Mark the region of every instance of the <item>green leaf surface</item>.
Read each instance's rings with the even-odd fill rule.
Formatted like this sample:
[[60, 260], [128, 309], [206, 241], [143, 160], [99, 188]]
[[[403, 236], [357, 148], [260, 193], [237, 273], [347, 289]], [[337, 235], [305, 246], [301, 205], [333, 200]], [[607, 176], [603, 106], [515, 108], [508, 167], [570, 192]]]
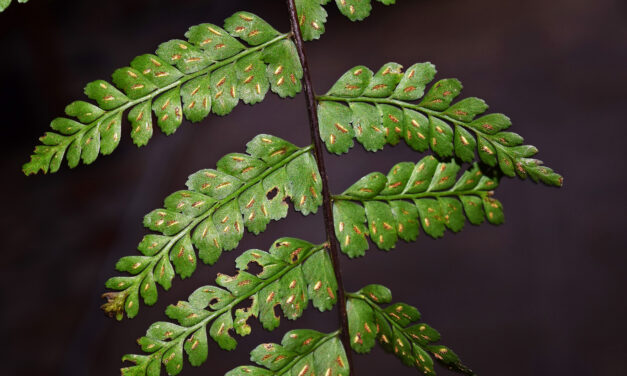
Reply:
[[[365, 353], [369, 352], [375, 344], [375, 338], [384, 350], [395, 355], [406, 365], [410, 367], [415, 367], [422, 373], [428, 375], [436, 375], [433, 358], [444, 367], [456, 372], [467, 375], [474, 375], [473, 371], [466, 367], [452, 350], [445, 346], [432, 344], [440, 340], [440, 334], [427, 324], [420, 322], [420, 314], [416, 308], [404, 303], [394, 303], [386, 306], [382, 305], [391, 302], [391, 292], [382, 285], [370, 285], [355, 293], [347, 293], [347, 308], [350, 308], [348, 318], [351, 335], [351, 346], [356, 352]], [[373, 326], [376, 330], [371, 334], [363, 328]]]
[[352, 112], [348, 107], [338, 103], [332, 102], [320, 102], [318, 106], [318, 111], [320, 131], [320, 138], [324, 141], [329, 152], [337, 154], [342, 154], [348, 151], [354, 144], [353, 139], [355, 135], [352, 125]]
[[[242, 336], [250, 334], [251, 330], [248, 320], [255, 317], [261, 321], [264, 327], [270, 330], [277, 326], [279, 318], [274, 316], [274, 307], [280, 305], [283, 315], [290, 320], [301, 315], [310, 298], [319, 306], [329, 310], [336, 300], [322, 299], [316, 291], [324, 289], [326, 294], [337, 295], [337, 285], [334, 278], [333, 268], [324, 245], [316, 246], [303, 240], [292, 238], [282, 238], [275, 241], [268, 252], [254, 249], [245, 252], [236, 259], [238, 273], [233, 276], [218, 274], [216, 280], [217, 286], [202, 286], [192, 293], [187, 301], [181, 301], [167, 308], [166, 313], [173, 322], [158, 322], [151, 325], [144, 336], [137, 341], [147, 356], [127, 355], [123, 358], [136, 364], [121, 370], [123, 374], [152, 375], [152, 369], [159, 366], [153, 362], [162, 363], [170, 375], [180, 372], [183, 364], [183, 349], [191, 364], [197, 366], [207, 361], [208, 341], [209, 336], [223, 349], [232, 351], [237, 345], [235, 334]], [[275, 371], [296, 363], [291, 361], [297, 359], [301, 367], [306, 363], [318, 370], [332, 368], [333, 374], [346, 374], [347, 366], [345, 355], [334, 339], [338, 332], [327, 335], [309, 330], [298, 330], [287, 333], [281, 345], [263, 344], [252, 352], [252, 360]], [[252, 262], [261, 267], [262, 271], [255, 275], [247, 272]], [[128, 285], [129, 281], [120, 277], [107, 283], [112, 286], [116, 284]], [[124, 260], [125, 268], [132, 268], [137, 259]], [[251, 305], [240, 308], [246, 300]]]
[[127, 110], [131, 137], [137, 146], [145, 146], [153, 135], [153, 113], [159, 128], [167, 135], [173, 134], [181, 125], [184, 117], [193, 122], [203, 121], [211, 112], [218, 115], [225, 115], [231, 112], [241, 99], [243, 103], [252, 104], [262, 101], [269, 89], [283, 97], [292, 97], [301, 91], [302, 70], [296, 49], [288, 34], [280, 34], [256, 15], [246, 12], [238, 12], [225, 21], [225, 28], [207, 23], [194, 26], [185, 34], [188, 40], [172, 40], [161, 44], [155, 54], [144, 54], [133, 59], [129, 66], [118, 69], [112, 74], [112, 83], [100, 79], [86, 85], [85, 93], [95, 104], [77, 100], [66, 107], [66, 115], [72, 118], [57, 118], [50, 123], [53, 131], [40, 139], [43, 145], [38, 146], [28, 162], [22, 168], [26, 175], [42, 172], [57, 172], [65, 155], [71, 169], [82, 159], [85, 164], [92, 163], [100, 154], [107, 155], [116, 150], [122, 135], [122, 118]]
[[302, 90], [301, 81], [303, 75], [303, 71], [298, 56], [295, 45], [290, 41], [284, 41], [276, 43], [270, 46], [263, 51], [263, 61], [268, 64], [266, 71], [267, 78], [270, 84], [271, 90], [283, 98], [289, 97], [293, 97]]
[[251, 361], [264, 368], [252, 366], [240, 366], [228, 372], [226, 376], [239, 376], [294, 375], [349, 375], [349, 370], [345, 351], [338, 337], [339, 332], [325, 334], [314, 330], [298, 329], [287, 332], [283, 338], [281, 344], [265, 343], [258, 346], [251, 352]]
[[[142, 291], [145, 304], [152, 305], [158, 300], [155, 282], [168, 290], [176, 273], [182, 278], [190, 277], [196, 269], [198, 258], [207, 264], [214, 264], [222, 253], [236, 248], [242, 238], [245, 228], [256, 234], [262, 232], [271, 221], [285, 218], [289, 206], [286, 202], [290, 197], [295, 209], [305, 214], [315, 212], [321, 203], [321, 187], [319, 174], [311, 153], [311, 147], [300, 148], [277, 137], [261, 134], [247, 144], [248, 154], [229, 153], [217, 162], [217, 169], [205, 169], [191, 175], [187, 182], [187, 189], [173, 193], [165, 199], [163, 208], [154, 210], [145, 216], [144, 225], [151, 230], [161, 234], [147, 234], [137, 247], [143, 256], [129, 256], [122, 258], [116, 267], [120, 271], [129, 273], [134, 276], [123, 284], [108, 282], [107, 287], [117, 292], [106, 293], [108, 301], [102, 308], [110, 315], [122, 319], [126, 300]], [[316, 307], [329, 307], [329, 302], [317, 296]], [[319, 278], [334, 291], [337, 287], [327, 278]], [[305, 302], [300, 302], [298, 314], [305, 308]], [[137, 311], [139, 305], [134, 302], [131, 306], [133, 312]]]
[[320, 252], [310, 257], [304, 264], [302, 268], [305, 281], [309, 287], [307, 293], [311, 299], [315, 307], [322, 311], [331, 310], [337, 301], [336, 292], [338, 287], [333, 270], [334, 270], [329, 254]]
[[300, 28], [302, 34], [303, 40], [308, 41], [318, 39], [325, 31], [325, 24], [327, 20], [327, 13], [323, 6], [329, 0], [295, 0], [295, 4]]
[[[548, 185], [561, 186], [563, 182], [561, 176], [538, 160], [530, 158], [538, 152], [534, 146], [522, 145], [523, 139], [517, 133], [505, 132], [511, 125], [510, 119], [501, 113], [489, 114], [476, 118], [487, 110], [488, 106], [482, 99], [472, 97], [453, 102], [460, 93], [463, 85], [456, 79], [442, 79], [427, 89], [427, 85], [432, 81], [436, 73], [435, 66], [430, 63], [420, 63], [412, 65], [403, 73], [400, 64], [387, 62], [375, 75], [366, 67], [361, 65], [350, 69], [335, 83], [326, 95], [317, 97], [320, 122], [320, 136], [330, 152], [337, 154], [345, 153], [353, 146], [353, 137], [369, 151], [381, 150], [386, 144], [395, 145], [401, 138], [413, 149], [420, 152], [430, 149], [441, 159], [457, 158], [465, 162], [475, 161], [475, 152], [482, 163], [495, 167], [509, 177], [518, 176]], [[346, 1], [345, 6], [353, 3]], [[337, 129], [336, 123], [342, 126]]]
[[241, 11], [243, 12], [238, 12], [225, 20], [225, 29], [233, 36], [242, 39], [250, 45], [255, 46], [268, 42], [280, 34], [264, 20], [252, 13]]
[[341, 246], [343, 252], [352, 258], [365, 255], [365, 252], [369, 247], [367, 239], [368, 233], [366, 222], [366, 217], [364, 208], [360, 205], [353, 202], [341, 200], [336, 200], [333, 206], [333, 211], [335, 230], [335, 234]]
[[286, 172], [290, 177], [287, 189], [288, 194], [292, 199], [296, 210], [301, 211], [303, 215], [307, 215], [311, 213], [316, 213], [318, 208], [322, 203], [322, 182], [318, 171], [316, 162], [312, 154], [308, 153], [299, 156], [289, 163], [286, 167]]
[[[325, 25], [327, 18], [327, 11], [322, 7], [332, 1], [330, 0], [295, 0], [298, 21], [304, 41], [309, 41], [317, 39], [325, 32]], [[369, 16], [372, 9], [371, 0], [336, 0], [335, 3], [340, 13], [352, 21], [360, 21]], [[394, 4], [395, 0], [378, 0], [381, 4], [388, 5]]]
[[476, 163], [458, 177], [461, 167], [454, 160], [448, 163], [440, 162], [432, 156], [426, 156], [417, 163], [402, 162], [392, 167], [387, 176], [377, 172], [366, 175], [340, 195], [333, 196], [334, 203], [333, 208], [336, 236], [343, 252], [350, 257], [362, 256], [368, 248], [367, 236], [380, 250], [389, 250], [394, 248], [399, 238], [408, 241], [415, 241], [419, 235], [420, 229], [430, 236], [436, 238], [443, 236], [447, 228], [454, 232], [462, 231], [466, 218], [473, 224], [479, 225], [487, 215], [490, 224], [500, 224], [504, 221], [502, 205], [492, 197], [492, 190], [498, 187], [498, 177], [487, 176]]
[[374, 317], [374, 313], [368, 304], [364, 301], [356, 299], [349, 299], [346, 305], [348, 316], [349, 330], [351, 347], [358, 353], [366, 353], [370, 351], [375, 344], [376, 334], [376, 325]]
[[266, 76], [266, 66], [261, 59], [261, 53], [258, 52], [247, 56], [241, 59], [235, 64], [235, 68], [237, 80], [237, 92], [240, 99], [247, 104], [254, 104], [262, 101], [269, 88], [269, 82]]

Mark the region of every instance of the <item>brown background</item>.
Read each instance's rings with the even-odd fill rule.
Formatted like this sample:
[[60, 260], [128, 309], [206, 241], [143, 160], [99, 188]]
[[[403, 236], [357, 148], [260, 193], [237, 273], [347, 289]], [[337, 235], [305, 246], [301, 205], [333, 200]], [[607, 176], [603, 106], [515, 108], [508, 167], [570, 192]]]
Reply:
[[[436, 63], [440, 77], [458, 77], [465, 84], [465, 95], [484, 97], [494, 111], [507, 113], [514, 121], [513, 128], [541, 150], [538, 156], [565, 176], [565, 188], [558, 190], [515, 180], [505, 180], [497, 193], [506, 208], [507, 223], [500, 227], [467, 225], [462, 233], [434, 241], [423, 235], [415, 244], [402, 243], [389, 254], [374, 250], [358, 260], [341, 259], [348, 290], [353, 290], [376, 281], [391, 286], [396, 299], [417, 305], [426, 321], [442, 331], [444, 340], [480, 375], [627, 375], [625, 256], [625, 119], [627, 75], [627, 5], [621, 0], [490, 1], [452, 0], [400, 0], [394, 8], [375, 4], [373, 17], [354, 25], [329, 6], [328, 31], [320, 41], [307, 44], [316, 89], [322, 93], [349, 67], [362, 63], [375, 70], [387, 60], [409, 65], [423, 60]], [[53, 117], [61, 115], [65, 105], [82, 97], [82, 87], [91, 80], [105, 78], [140, 53], [152, 52], [161, 41], [182, 37], [188, 26], [203, 22], [219, 23], [236, 10], [252, 10], [283, 31], [289, 29], [283, 1], [54, 1], [34, 0], [26, 5], [14, 5], [0, 17], [0, 91], [2, 138], [2, 255], [0, 263], [3, 374], [32, 375], [116, 375], [122, 354], [139, 350], [134, 342], [153, 321], [163, 319], [165, 304], [184, 298], [198, 286], [212, 282], [216, 272], [233, 272], [233, 260], [242, 249], [267, 247], [278, 236], [291, 235], [318, 242], [324, 239], [320, 215], [305, 218], [295, 212], [260, 236], [246, 234], [237, 251], [226, 254], [215, 268], [201, 266], [190, 280], [176, 280], [171, 292], [160, 291], [157, 307], [142, 306], [138, 318], [120, 323], [105, 318], [99, 310], [102, 287], [120, 256], [132, 254], [143, 233], [141, 216], [161, 204], [167, 194], [182, 187], [189, 173], [211, 166], [225, 153], [243, 150], [247, 140], [264, 131], [305, 146], [309, 141], [303, 96], [283, 101], [272, 95], [255, 107], [240, 105], [226, 118], [211, 116], [199, 125], [185, 124], [170, 138], [157, 133], [147, 147], [137, 150], [126, 136], [114, 154], [70, 172], [65, 166], [54, 176], [23, 177], [18, 170]], [[247, 352], [260, 342], [278, 341], [286, 330], [306, 326], [328, 331], [336, 327], [336, 314], [308, 311], [297, 323], [284, 320], [280, 328], [270, 334], [254, 324], [253, 335], [240, 340], [237, 352], [225, 353], [211, 342], [208, 363], [197, 369], [186, 364], [183, 375], [220, 374], [247, 361]], [[332, 190], [337, 193], [373, 169], [385, 172], [396, 162], [421, 158], [403, 144], [372, 155], [358, 146], [344, 157], [327, 156]], [[358, 375], [415, 374], [377, 348], [371, 356], [355, 356]]]

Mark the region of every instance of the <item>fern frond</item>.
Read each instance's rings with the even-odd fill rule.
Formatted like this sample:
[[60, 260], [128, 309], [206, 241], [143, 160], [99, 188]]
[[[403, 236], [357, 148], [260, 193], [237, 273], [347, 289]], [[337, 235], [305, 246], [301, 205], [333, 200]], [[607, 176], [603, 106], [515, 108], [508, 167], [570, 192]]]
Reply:
[[339, 331], [327, 334], [313, 330], [302, 329], [288, 331], [283, 338], [281, 344], [267, 343], [257, 346], [251, 353], [251, 360], [263, 368], [252, 366], [240, 366], [228, 372], [225, 376], [263, 376], [296, 375], [333, 375], [338, 376], [349, 375], [349, 368], [344, 347], [338, 337]]
[[[318, 39], [325, 31], [325, 25], [327, 18], [327, 13], [324, 7], [331, 0], [295, 0], [295, 3], [303, 40], [308, 41]], [[336, 0], [336, 4], [340, 12], [352, 21], [360, 21], [369, 16], [372, 9], [371, 0]], [[376, 0], [385, 5], [395, 4], [395, 0]]]
[[516, 133], [504, 131], [512, 125], [510, 119], [502, 114], [490, 114], [474, 119], [489, 108], [482, 99], [471, 97], [452, 104], [463, 87], [457, 79], [444, 79], [437, 82], [425, 93], [426, 86], [435, 77], [435, 66], [430, 63], [413, 64], [403, 75], [401, 64], [387, 63], [375, 74], [365, 66], [354, 67], [342, 76], [326, 95], [318, 97], [319, 103], [320, 135], [330, 152], [340, 154], [347, 152], [354, 144], [354, 137], [369, 151], [381, 150], [386, 144], [396, 145], [402, 138], [413, 149], [421, 152], [431, 148], [439, 157], [448, 158], [454, 156], [466, 162], [473, 162], [476, 150], [480, 160], [490, 166], [498, 167], [506, 176], [530, 177], [533, 181], [555, 186], [562, 186], [562, 177], [536, 159], [530, 158], [539, 151], [531, 145], [523, 145], [523, 138]]
[[142, 255], [122, 257], [115, 266], [118, 271], [127, 272], [132, 276], [114, 277], [106, 281], [106, 287], [117, 291], [104, 294], [108, 301], [102, 308], [110, 315], [122, 320], [124, 310], [130, 319], [138, 313], [140, 295], [148, 306], [157, 301], [157, 283], [168, 291], [175, 273], [184, 278], [188, 277], [195, 271], [197, 262], [194, 247], [198, 248], [198, 256], [204, 263], [211, 264], [215, 263], [223, 251], [234, 249], [242, 238], [244, 226], [255, 235], [264, 231], [269, 221], [283, 219], [287, 214], [288, 206], [285, 200], [290, 197], [296, 210], [306, 215], [316, 211], [321, 202], [321, 185], [316, 163], [311, 154], [311, 147], [300, 148], [280, 138], [263, 134], [257, 136], [247, 144], [247, 154], [231, 153], [218, 160], [217, 170], [205, 169], [191, 175], [187, 183], [188, 190], [178, 191], [166, 198], [164, 208], [155, 210], [145, 216], [144, 225], [151, 230], [162, 233], [145, 235], [138, 248]]
[[[0, 0], [0, 12], [3, 12], [12, 2], [12, 0]], [[18, 3], [26, 3], [29, 1], [27, 0], [17, 0]]]
[[498, 186], [498, 179], [486, 176], [476, 163], [456, 180], [461, 167], [453, 160], [448, 163], [440, 162], [432, 156], [426, 156], [416, 164], [409, 162], [402, 162], [394, 166], [386, 176], [378, 172], [371, 173], [362, 178], [340, 195], [333, 196], [334, 204], [333, 208], [336, 236], [344, 253], [351, 257], [363, 256], [368, 247], [368, 235], [380, 250], [388, 250], [393, 249], [399, 238], [408, 241], [416, 241], [421, 226], [425, 233], [435, 238], [443, 237], [446, 227], [454, 232], [462, 231], [466, 218], [474, 225], [480, 225], [486, 217], [491, 224], [500, 224], [504, 221], [501, 203], [492, 197], [492, 190]]
[[351, 344], [352, 348], [359, 353], [366, 353], [371, 350], [377, 340], [384, 350], [395, 354], [405, 365], [416, 368], [425, 375], [435, 375], [433, 357], [442, 365], [454, 371], [468, 375], [474, 375], [473, 371], [464, 365], [453, 351], [447, 347], [433, 343], [439, 341], [440, 333], [426, 324], [418, 322], [421, 316], [419, 312], [415, 307], [402, 303], [393, 303], [382, 309], [381, 305], [391, 303], [392, 297], [390, 290], [380, 285], [368, 285], [356, 293], [348, 293], [347, 306]]
[[[250, 334], [251, 328], [246, 322], [252, 317], [257, 317], [265, 329], [272, 330], [279, 325], [280, 318], [275, 315], [275, 307], [279, 305], [287, 319], [295, 319], [301, 316], [311, 298], [314, 306], [322, 310], [329, 310], [336, 302], [337, 286], [331, 261], [324, 244], [317, 246], [302, 240], [293, 238], [282, 238], [275, 241], [268, 252], [255, 249], [244, 252], [235, 261], [239, 272], [234, 276], [219, 274], [215, 282], [221, 287], [209, 286], [201, 287], [191, 294], [188, 301], [169, 306], [166, 311], [167, 316], [178, 323], [158, 322], [150, 326], [145, 336], [137, 340], [143, 351], [150, 355], [127, 355], [122, 359], [137, 363], [133, 366], [122, 369], [122, 375], [159, 375], [162, 363], [169, 375], [177, 375], [183, 366], [183, 349], [187, 354], [190, 362], [194, 367], [202, 364], [207, 359], [207, 328], [211, 337], [222, 349], [233, 350], [238, 343], [231, 335], [231, 330], [242, 336]], [[250, 263], [261, 265], [262, 271], [256, 275], [246, 272]], [[250, 306], [246, 308], [234, 308], [250, 298]]]
[[92, 163], [98, 156], [110, 154], [119, 145], [123, 113], [128, 110], [128, 119], [131, 125], [131, 137], [137, 146], [146, 145], [153, 133], [152, 111], [159, 127], [167, 135], [174, 133], [181, 124], [184, 116], [192, 122], [199, 122], [211, 113], [225, 116], [241, 101], [249, 105], [262, 101], [269, 89], [282, 97], [292, 97], [301, 90], [302, 69], [293, 42], [288, 39], [291, 34], [281, 34], [256, 15], [239, 11], [225, 21], [224, 29], [211, 23], [192, 26], [186, 34], [188, 41], [174, 40], [161, 44], [154, 55], [146, 54], [135, 58], [128, 67], [120, 68], [113, 73], [113, 84], [100, 80], [88, 83], [84, 93], [98, 104], [76, 101], [66, 107], [66, 114], [77, 119], [57, 118], [50, 125], [55, 132], [49, 132], [40, 138], [42, 145], [37, 146], [31, 160], [22, 167], [25, 175], [58, 171], [65, 155], [70, 168], [76, 167], [81, 159], [86, 164]]

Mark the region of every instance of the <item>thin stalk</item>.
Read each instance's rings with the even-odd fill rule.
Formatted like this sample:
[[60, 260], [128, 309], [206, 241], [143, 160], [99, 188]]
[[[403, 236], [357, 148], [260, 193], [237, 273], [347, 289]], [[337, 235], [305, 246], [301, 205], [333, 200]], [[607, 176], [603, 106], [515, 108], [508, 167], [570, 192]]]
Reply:
[[349, 336], [345, 291], [340, 267], [339, 246], [334, 233], [334, 226], [331, 202], [332, 202], [328, 186], [328, 180], [324, 161], [322, 143], [319, 134], [319, 127], [317, 113], [316, 97], [314, 92], [303, 41], [299, 25], [298, 17], [294, 0], [287, 0], [287, 4], [289, 12], [292, 32], [297, 50], [303, 70], [304, 89], [310, 124], [310, 130], [312, 142], [314, 146], [314, 154], [321, 178], [323, 201], [323, 211], [327, 240], [329, 244], [329, 249], [334, 269], [335, 277], [338, 284], [338, 312], [341, 325], [341, 330], [340, 337], [346, 352], [350, 375], [355, 375], [352, 359], [352, 355]]

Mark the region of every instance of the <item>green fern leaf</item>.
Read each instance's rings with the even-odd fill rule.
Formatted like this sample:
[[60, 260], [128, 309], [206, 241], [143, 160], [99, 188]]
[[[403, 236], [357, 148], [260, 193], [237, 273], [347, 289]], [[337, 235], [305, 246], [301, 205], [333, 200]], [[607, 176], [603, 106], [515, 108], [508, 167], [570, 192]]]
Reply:
[[[109, 314], [120, 320], [125, 310], [128, 317], [134, 317], [138, 313], [140, 295], [148, 306], [154, 304], [157, 299], [156, 283], [169, 290], [175, 273], [186, 279], [196, 270], [197, 258], [194, 247], [198, 248], [198, 256], [204, 263], [211, 264], [215, 263], [223, 251], [234, 249], [242, 238], [244, 227], [254, 234], [264, 231], [270, 221], [284, 218], [287, 214], [288, 206], [285, 201], [290, 196], [296, 210], [304, 214], [315, 213], [320, 204], [321, 190], [319, 173], [311, 152], [311, 147], [299, 148], [288, 142], [270, 135], [259, 135], [247, 144], [247, 154], [230, 153], [218, 161], [216, 170], [206, 169], [191, 175], [187, 183], [188, 190], [177, 191], [165, 199], [164, 208], [155, 210], [145, 216], [144, 225], [151, 230], [161, 233], [146, 235], [137, 248], [143, 256], [125, 256], [115, 265], [118, 271], [130, 273], [132, 277], [115, 277], [108, 280], [105, 287], [117, 291], [104, 294], [108, 301], [102, 308]], [[315, 306], [330, 309], [329, 303], [313, 292]], [[315, 266], [330, 266], [329, 260], [315, 257]]]
[[492, 197], [492, 190], [498, 186], [498, 179], [486, 176], [476, 163], [456, 180], [460, 167], [454, 160], [448, 163], [442, 163], [432, 156], [427, 156], [417, 163], [403, 162], [394, 166], [386, 176], [378, 172], [368, 174], [346, 190], [342, 195], [333, 196], [335, 232], [343, 252], [352, 257], [362, 256], [369, 247], [367, 237], [369, 236], [379, 249], [388, 250], [393, 249], [399, 238], [408, 241], [415, 241], [421, 229], [430, 236], [436, 238], [442, 237], [447, 228], [454, 232], [461, 231], [467, 218], [474, 225], [482, 224], [484, 217], [492, 224], [500, 224], [504, 221], [501, 203]]
[[[309, 41], [317, 39], [325, 32], [325, 25], [327, 18], [327, 13], [323, 6], [330, 2], [330, 0], [295, 0], [295, 4], [300, 28], [304, 40]], [[336, 0], [336, 4], [340, 12], [352, 21], [360, 21], [369, 16], [372, 9], [371, 0]], [[385, 5], [395, 4], [395, 0], [376, 0]]]
[[[12, 0], [0, 0], [0, 12], [2, 12], [11, 4]], [[29, 1], [27, 0], [17, 0], [18, 3], [26, 3]]]
[[287, 332], [283, 338], [281, 344], [267, 343], [257, 346], [251, 353], [251, 360], [263, 368], [252, 366], [240, 366], [228, 372], [225, 376], [265, 376], [289, 374], [294, 375], [349, 375], [349, 370], [345, 350], [339, 338], [339, 331], [325, 334], [314, 330], [298, 329]]
[[[122, 375], [157, 375], [163, 363], [169, 375], [176, 375], [181, 371], [183, 360], [183, 351], [187, 354], [192, 365], [199, 365], [207, 359], [208, 344], [207, 329], [211, 338], [223, 349], [232, 350], [238, 345], [231, 332], [244, 336], [252, 331], [246, 320], [257, 316], [265, 329], [272, 330], [278, 326], [280, 318], [275, 316], [275, 307], [279, 305], [287, 319], [299, 318], [311, 299], [320, 310], [328, 310], [336, 302], [337, 286], [330, 261], [324, 245], [315, 246], [305, 241], [293, 238], [282, 238], [275, 241], [268, 252], [255, 249], [244, 252], [235, 260], [239, 272], [234, 276], [219, 274], [216, 280], [217, 286], [206, 286], [198, 288], [188, 299], [169, 306], [166, 311], [167, 316], [177, 323], [159, 322], [152, 324], [144, 336], [137, 341], [146, 355], [127, 355], [122, 359], [134, 362], [134, 366], [122, 369]], [[320, 337], [311, 344], [304, 339], [314, 353], [314, 361], [326, 366], [330, 359], [324, 358], [330, 354], [339, 354], [336, 340], [327, 345], [322, 345], [338, 334], [334, 333], [328, 337]], [[296, 337], [290, 336], [280, 348], [291, 355], [300, 343]], [[246, 272], [250, 263], [255, 263], [262, 267], [262, 271], [256, 275]], [[264, 349], [254, 351], [253, 360], [262, 362], [263, 356], [257, 357]], [[251, 302], [249, 307], [237, 309], [234, 313], [234, 308], [247, 300]], [[326, 298], [308, 291], [313, 291], [324, 291]], [[305, 334], [313, 336], [313, 332], [298, 332]], [[343, 365], [348, 364], [342, 356]], [[321, 356], [315, 357], [320, 352]]]
[[351, 347], [357, 352], [366, 353], [370, 351], [377, 340], [385, 351], [395, 354], [405, 365], [416, 368], [426, 375], [436, 375], [432, 356], [443, 366], [457, 372], [468, 375], [474, 375], [474, 372], [464, 365], [452, 350], [444, 346], [435, 344], [440, 338], [440, 334], [427, 324], [419, 322], [421, 315], [415, 307], [402, 303], [393, 303], [382, 309], [381, 304], [390, 303], [392, 298], [389, 289], [380, 285], [368, 285], [356, 293], [348, 293], [347, 306]]
[[60, 118], [53, 120], [51, 126], [55, 132], [49, 132], [40, 139], [43, 145], [37, 146], [31, 160], [22, 167], [25, 174], [57, 172], [65, 155], [71, 168], [77, 166], [80, 159], [86, 164], [90, 164], [101, 154], [110, 154], [117, 146], [122, 136], [121, 124], [124, 111], [128, 110], [128, 119], [131, 125], [131, 137], [137, 146], [146, 145], [153, 133], [152, 111], [160, 129], [167, 135], [174, 133], [181, 125], [184, 117], [193, 122], [201, 121], [212, 112], [218, 115], [229, 114], [240, 100], [248, 105], [262, 101], [269, 89], [282, 97], [292, 97], [301, 91], [302, 70], [295, 47], [288, 34], [281, 34], [255, 15], [247, 12], [238, 12], [225, 21], [224, 29], [214, 24], [203, 24], [191, 27], [186, 34], [188, 41], [173, 40], [160, 44], [155, 55], [147, 54], [135, 58], [128, 67], [118, 69], [112, 74], [113, 84], [100, 80], [88, 83], [84, 93], [97, 104], [78, 101], [66, 107], [66, 114], [76, 119]]
[[523, 138], [516, 134], [506, 131], [511, 125], [510, 119], [502, 114], [490, 114], [478, 117], [489, 108], [482, 99], [468, 98], [452, 104], [463, 87], [457, 79], [444, 79], [437, 82], [425, 93], [426, 87], [434, 78], [436, 71], [431, 63], [414, 64], [403, 74], [400, 64], [387, 63], [375, 74], [364, 66], [356, 66], [343, 75], [333, 86], [326, 95], [318, 97], [319, 105], [320, 135], [330, 152], [337, 154], [346, 153], [353, 145], [353, 137], [368, 151], [380, 150], [387, 144], [396, 145], [402, 138], [413, 149], [422, 152], [430, 149], [441, 158], [456, 157], [465, 162], [475, 161], [475, 151], [483, 163], [498, 168], [508, 177], [530, 178], [548, 185], [562, 186], [562, 177], [536, 159], [530, 158], [538, 152], [535, 147], [523, 144]]

